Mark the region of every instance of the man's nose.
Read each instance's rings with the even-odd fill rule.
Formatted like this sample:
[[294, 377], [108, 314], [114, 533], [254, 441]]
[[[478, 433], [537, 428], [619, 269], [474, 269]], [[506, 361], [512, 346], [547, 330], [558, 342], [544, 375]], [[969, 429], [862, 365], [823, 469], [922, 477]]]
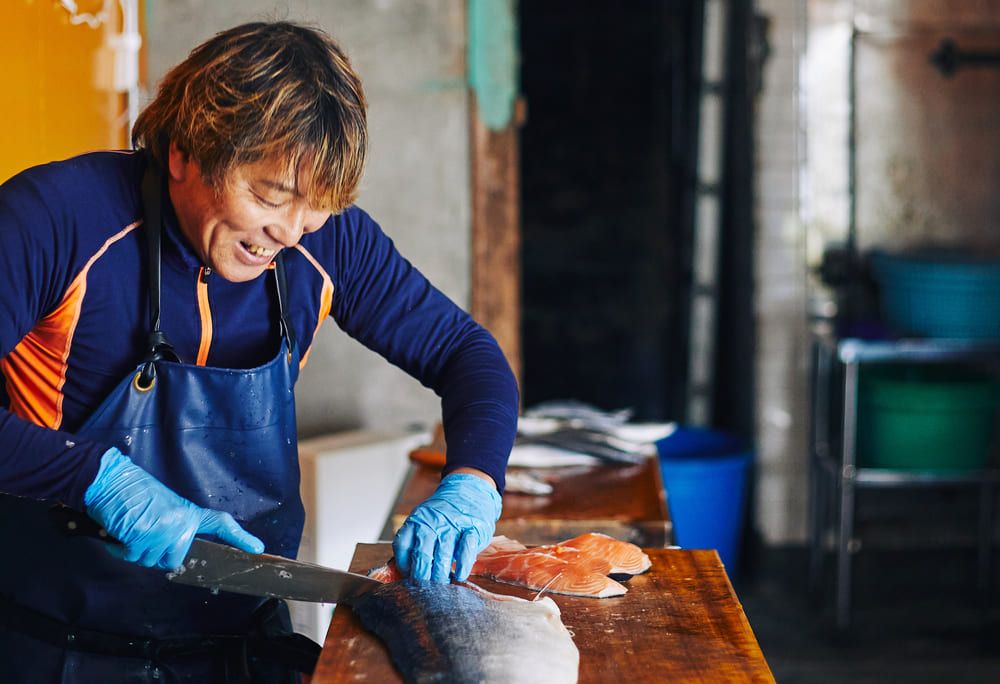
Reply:
[[306, 225], [308, 213], [305, 209], [289, 210], [279, 221], [274, 222], [268, 226], [267, 231], [271, 237], [285, 247], [292, 247], [298, 243], [306, 229]]

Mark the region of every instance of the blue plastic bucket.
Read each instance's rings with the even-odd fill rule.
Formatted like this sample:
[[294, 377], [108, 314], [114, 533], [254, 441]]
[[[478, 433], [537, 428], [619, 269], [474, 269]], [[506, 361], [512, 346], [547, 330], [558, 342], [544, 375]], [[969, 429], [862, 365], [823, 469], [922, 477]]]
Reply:
[[954, 248], [940, 248], [894, 253], [875, 251], [870, 254], [872, 272], [879, 287], [880, 302], [887, 322], [898, 332], [930, 337], [964, 339], [1000, 339], [1000, 260], [994, 254], [974, 252], [968, 249]]
[[681, 428], [657, 444], [660, 466], [672, 522], [675, 543], [683, 548], [716, 550], [729, 575], [735, 577], [738, 570], [738, 558], [744, 521], [748, 473], [753, 454], [740, 439], [726, 433], [695, 428]]

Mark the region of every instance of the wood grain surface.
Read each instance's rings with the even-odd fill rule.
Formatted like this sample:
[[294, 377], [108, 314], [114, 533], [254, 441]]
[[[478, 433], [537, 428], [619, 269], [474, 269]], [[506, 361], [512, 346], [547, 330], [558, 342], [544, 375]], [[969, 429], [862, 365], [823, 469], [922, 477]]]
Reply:
[[[580, 652], [579, 682], [583, 684], [602, 682], [775, 682], [719, 558], [713, 550], [646, 549], [653, 563], [651, 572], [632, 578], [627, 595], [606, 600], [552, 595]], [[348, 682], [403, 682], [380, 639], [364, 630], [354, 613], [345, 605], [337, 605], [311, 684], [338, 684]], [[361, 573], [386, 561], [391, 555], [390, 544], [359, 544], [350, 570]], [[532, 598], [536, 593], [476, 577], [476, 583], [490, 591]]]
[[[608, 465], [537, 469], [531, 471], [553, 486], [552, 494], [542, 496], [512, 493], [504, 494], [503, 513], [495, 531], [529, 545], [555, 543], [588, 532], [599, 532], [646, 547], [668, 546], [671, 542], [671, 528], [657, 459], [651, 459], [643, 463], [634, 465]], [[440, 469], [426, 464], [415, 463], [403, 488], [384, 538], [390, 538], [393, 532], [400, 527], [411, 510], [433, 493], [440, 480]]]

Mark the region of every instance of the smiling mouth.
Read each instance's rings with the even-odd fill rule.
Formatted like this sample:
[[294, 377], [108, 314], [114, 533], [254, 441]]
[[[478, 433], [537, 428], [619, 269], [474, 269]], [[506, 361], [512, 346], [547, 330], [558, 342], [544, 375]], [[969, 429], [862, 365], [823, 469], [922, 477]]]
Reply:
[[260, 257], [270, 257], [276, 254], [276, 250], [267, 248], [257, 245], [241, 242], [242, 246], [249, 252], [254, 255]]

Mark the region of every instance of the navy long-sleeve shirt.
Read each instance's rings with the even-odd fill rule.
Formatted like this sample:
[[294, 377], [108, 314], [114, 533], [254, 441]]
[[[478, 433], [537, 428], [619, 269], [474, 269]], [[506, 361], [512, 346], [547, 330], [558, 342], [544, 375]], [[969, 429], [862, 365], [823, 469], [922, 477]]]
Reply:
[[[0, 371], [3, 377], [0, 414], [0, 492], [56, 500], [82, 508], [83, 494], [94, 478], [107, 445], [77, 439], [73, 433], [121, 379], [136, 370], [150, 328], [140, 186], [147, 159], [143, 152], [101, 152], [29, 169], [0, 186]], [[466, 465], [485, 471], [503, 488], [505, 465], [516, 430], [518, 391], [508, 364], [493, 337], [431, 284], [397, 252], [392, 242], [364, 211], [353, 206], [284, 252], [288, 283], [289, 318], [305, 364], [318, 326], [331, 316], [344, 331], [435, 391], [442, 398], [442, 415], [448, 447], [447, 472]], [[185, 362], [219, 367], [250, 368], [271, 360], [279, 345], [278, 308], [272, 280], [266, 274], [246, 283], [231, 283], [207, 270], [182, 237], [166, 197], [162, 265], [161, 327]]]

